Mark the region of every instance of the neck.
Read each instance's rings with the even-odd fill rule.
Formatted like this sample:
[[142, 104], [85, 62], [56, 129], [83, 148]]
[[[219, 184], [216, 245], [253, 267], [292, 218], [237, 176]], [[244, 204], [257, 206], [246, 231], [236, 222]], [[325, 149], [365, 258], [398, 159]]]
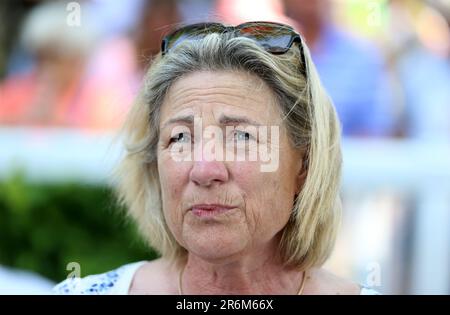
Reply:
[[208, 261], [191, 253], [188, 256], [187, 262], [182, 272], [182, 286], [181, 290], [183, 294], [234, 294], [238, 295], [243, 294], [297, 294], [303, 277], [303, 273], [297, 269], [284, 267], [279, 256], [273, 252], [264, 251], [262, 252], [255, 252], [237, 257], [230, 258], [217, 262]]

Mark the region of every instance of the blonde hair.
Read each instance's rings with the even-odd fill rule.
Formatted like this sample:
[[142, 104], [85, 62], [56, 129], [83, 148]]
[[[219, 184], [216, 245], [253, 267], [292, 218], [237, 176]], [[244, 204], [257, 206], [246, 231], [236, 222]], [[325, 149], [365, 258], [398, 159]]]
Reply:
[[333, 106], [321, 83], [307, 47], [303, 47], [306, 65], [302, 65], [299, 47], [293, 46], [286, 54], [274, 55], [267, 52], [250, 39], [224, 34], [213, 33], [200, 40], [183, 42], [164, 56], [157, 55], [146, 74], [142, 88], [128, 116], [123, 129], [126, 152], [117, 170], [117, 193], [120, 201], [127, 209], [129, 215], [136, 221], [140, 231], [151, 247], [174, 263], [178, 263], [186, 258], [187, 251], [178, 244], [166, 224], [162, 210], [161, 193], [158, 174], [156, 150], [159, 136], [159, 114], [165, 95], [176, 80], [194, 71], [207, 71], [238, 70], [258, 76], [272, 89], [280, 107], [284, 124], [288, 132], [290, 141], [294, 147], [307, 150], [304, 159], [304, 167], [307, 173], [300, 193], [296, 196], [291, 216], [283, 231], [279, 248], [282, 259], [288, 265], [303, 269], [323, 265], [333, 249], [341, 211], [340, 199], [338, 195], [341, 169], [340, 126]]

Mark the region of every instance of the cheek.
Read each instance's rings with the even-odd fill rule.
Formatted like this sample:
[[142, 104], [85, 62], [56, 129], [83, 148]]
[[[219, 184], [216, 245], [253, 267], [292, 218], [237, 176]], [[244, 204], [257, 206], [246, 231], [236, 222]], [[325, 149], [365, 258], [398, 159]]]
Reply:
[[265, 173], [264, 183], [261, 194], [262, 194], [261, 198], [266, 204], [264, 216], [265, 216], [268, 223], [278, 230], [284, 227], [288, 220], [291, 214], [293, 203], [291, 191], [285, 188], [284, 178], [275, 172], [276, 173]]
[[282, 229], [289, 219], [292, 210], [291, 193], [283, 183], [283, 177], [280, 171], [272, 172], [261, 172], [259, 164], [250, 162], [244, 162], [240, 163], [236, 163], [230, 167], [233, 175], [233, 179], [242, 192], [245, 200], [246, 208], [246, 216], [251, 231], [259, 237], [263, 239], [272, 237], [272, 235]]
[[169, 226], [177, 226], [177, 222], [181, 221], [182, 207], [182, 203], [181, 205], [183, 189], [188, 183], [189, 166], [187, 162], [177, 162], [161, 153], [158, 157], [158, 166], [161, 189], [162, 207], [163, 207], [164, 215]]
[[230, 166], [231, 173], [233, 174], [233, 180], [239, 188], [244, 197], [246, 209], [246, 216], [250, 231], [260, 239], [269, 239], [284, 226], [289, 218], [291, 209], [287, 204], [281, 201], [285, 196], [281, 183], [282, 179], [278, 172], [274, 172], [266, 173], [261, 171], [258, 163], [246, 162], [241, 163], [237, 162]]
[[189, 171], [191, 167], [190, 162], [181, 162], [173, 160], [169, 153], [164, 152], [158, 155], [158, 168], [160, 181], [162, 190], [162, 194], [166, 194], [168, 198], [177, 196], [180, 192], [182, 187], [187, 183]]

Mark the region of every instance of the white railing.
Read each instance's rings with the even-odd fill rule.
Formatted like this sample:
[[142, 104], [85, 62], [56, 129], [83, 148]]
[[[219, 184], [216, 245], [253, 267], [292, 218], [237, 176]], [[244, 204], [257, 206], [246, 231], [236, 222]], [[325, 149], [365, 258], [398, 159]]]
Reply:
[[[412, 247], [412, 261], [399, 263], [411, 264], [408, 275], [409, 288], [404, 293], [418, 294], [427, 293], [450, 294], [450, 142], [429, 142], [409, 140], [388, 140], [344, 139], [343, 144], [344, 163], [343, 172], [343, 195], [383, 190], [414, 196], [415, 204]], [[10, 175], [14, 169], [21, 169], [29, 179], [37, 181], [61, 181], [74, 180], [92, 183], [109, 183], [111, 173], [121, 154], [120, 141], [115, 141], [112, 133], [97, 133], [77, 130], [59, 129], [0, 128], [0, 180]], [[388, 282], [383, 288], [388, 292], [396, 293], [393, 285]], [[395, 270], [404, 267], [387, 264], [383, 268]], [[355, 243], [357, 247], [370, 246], [367, 244]], [[372, 222], [361, 222], [369, 227]], [[377, 231], [372, 228], [366, 231]]]

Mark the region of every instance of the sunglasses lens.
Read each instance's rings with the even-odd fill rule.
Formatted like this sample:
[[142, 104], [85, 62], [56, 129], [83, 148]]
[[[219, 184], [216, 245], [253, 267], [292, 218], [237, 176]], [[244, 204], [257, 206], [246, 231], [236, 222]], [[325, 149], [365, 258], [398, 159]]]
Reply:
[[194, 40], [202, 38], [208, 34], [216, 32], [221, 32], [225, 28], [221, 24], [215, 23], [211, 23], [209, 24], [201, 24], [191, 25], [180, 29], [174, 32], [167, 37], [166, 38], [167, 43], [165, 48], [166, 52], [171, 49], [172, 49], [178, 45], [182, 42], [186, 40]]
[[276, 54], [277, 53], [282, 53], [286, 52], [289, 48], [292, 36], [284, 35], [283, 36], [271, 37], [261, 38], [258, 42], [261, 46], [265, 48], [268, 52]]
[[280, 27], [280, 25], [264, 24], [255, 24], [253, 25], [248, 25], [239, 29], [241, 36], [247, 37], [253, 39], [267, 51], [274, 54], [281, 53], [285, 53], [290, 47], [292, 43], [293, 35], [294, 34], [293, 30], [286, 27]]
[[[241, 36], [249, 38], [253, 40], [266, 50], [267, 52], [275, 54], [281, 54], [288, 51], [296, 34], [293, 29], [285, 25], [273, 23], [252, 22], [240, 25], [236, 28], [236, 32]], [[200, 39], [211, 33], [219, 33], [224, 32], [227, 28], [223, 25], [219, 23], [201, 23], [187, 26], [177, 30], [165, 38], [164, 43], [163, 52], [165, 53], [178, 45], [185, 40], [193, 40]]]

